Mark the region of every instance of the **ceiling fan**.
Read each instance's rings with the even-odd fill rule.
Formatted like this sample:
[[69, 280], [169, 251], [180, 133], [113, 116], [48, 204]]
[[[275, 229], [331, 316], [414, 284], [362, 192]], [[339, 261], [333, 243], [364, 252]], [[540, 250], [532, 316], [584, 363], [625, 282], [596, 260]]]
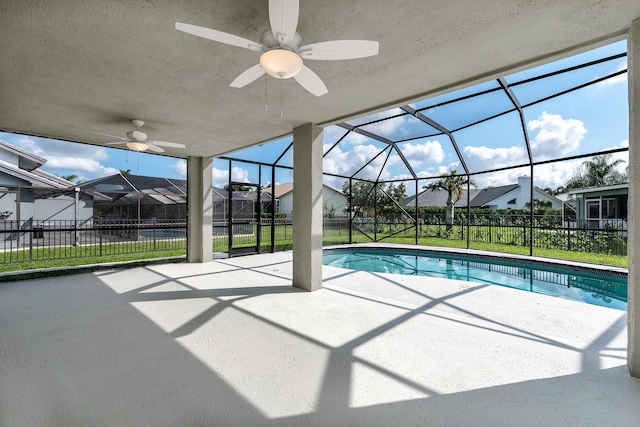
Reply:
[[172, 142], [151, 140], [147, 139], [147, 134], [139, 130], [145, 123], [144, 121], [135, 119], [130, 122], [136, 127], [136, 131], [129, 131], [126, 138], [108, 134], [95, 132], [87, 132], [89, 133], [116, 138], [122, 140], [105, 144], [107, 145], [125, 145], [130, 149], [134, 151], [146, 151], [147, 149], [159, 153], [166, 152], [162, 147], [179, 148], [185, 148], [184, 144]]
[[244, 38], [220, 31], [194, 25], [177, 22], [174, 24], [176, 29], [199, 37], [259, 52], [263, 52], [259, 63], [240, 74], [229, 86], [241, 88], [256, 80], [266, 73], [276, 78], [285, 79], [293, 77], [305, 89], [318, 97], [327, 93], [328, 89], [318, 75], [302, 63], [304, 59], [315, 60], [345, 60], [378, 55], [379, 42], [375, 41], [361, 40], [335, 40], [303, 45], [300, 35], [296, 32], [299, 12], [299, 0], [269, 0], [269, 9], [270, 29], [263, 32], [259, 43]]

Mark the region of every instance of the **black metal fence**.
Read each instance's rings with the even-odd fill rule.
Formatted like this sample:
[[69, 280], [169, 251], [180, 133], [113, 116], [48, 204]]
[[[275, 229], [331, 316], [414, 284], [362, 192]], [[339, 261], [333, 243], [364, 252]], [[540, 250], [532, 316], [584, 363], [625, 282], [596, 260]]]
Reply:
[[357, 218], [352, 222], [355, 241], [402, 241], [406, 243], [417, 243], [424, 239], [446, 239], [453, 242], [506, 245], [583, 252], [598, 253], [627, 256], [627, 225], [625, 220], [615, 219], [564, 220], [561, 216], [542, 215], [538, 216], [524, 215], [481, 215], [468, 217], [456, 216], [452, 226], [447, 227], [444, 214], [423, 214], [416, 218], [400, 217], [401, 216]]
[[[440, 244], [443, 240], [428, 243], [434, 239], [446, 239], [456, 246], [479, 244], [503, 245], [619, 255], [627, 255], [627, 233], [625, 220], [609, 220], [565, 221], [559, 216], [505, 215], [473, 217], [469, 223], [466, 217], [457, 216], [453, 225], [447, 228], [444, 215], [430, 214], [416, 218], [398, 217], [381, 217], [357, 218], [351, 222], [346, 218], [325, 218], [323, 232], [324, 244], [339, 244], [352, 242], [383, 241], [423, 244]], [[11, 269], [10, 265], [22, 264], [14, 268], [32, 268], [26, 263], [77, 258], [99, 258], [140, 253], [147, 257], [159, 257], [186, 253], [186, 221], [145, 219], [141, 220], [49, 221], [34, 223], [30, 221], [0, 221], [0, 268]], [[257, 224], [244, 224], [232, 231], [239, 245], [260, 245], [260, 252], [291, 249], [293, 237], [293, 224], [285, 219], [262, 219], [258, 230]], [[226, 253], [228, 246], [228, 224], [224, 221], [216, 221], [213, 227], [213, 251]], [[493, 250], [499, 250], [499, 246], [494, 246]]]
[[59, 220], [34, 223], [33, 221], [0, 221], [0, 228], [0, 258], [3, 264], [24, 263], [74, 258], [101, 257], [148, 252], [162, 256], [162, 252], [186, 251], [186, 221], [147, 219], [149, 220], [109, 220], [85, 221]]

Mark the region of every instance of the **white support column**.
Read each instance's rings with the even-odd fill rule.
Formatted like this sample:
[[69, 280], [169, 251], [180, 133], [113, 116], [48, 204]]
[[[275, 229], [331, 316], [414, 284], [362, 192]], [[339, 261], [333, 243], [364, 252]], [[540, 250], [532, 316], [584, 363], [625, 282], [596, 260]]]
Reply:
[[637, 247], [640, 243], [640, 18], [632, 23], [628, 41], [628, 69], [630, 129], [629, 138], [629, 173], [628, 226], [628, 260], [629, 266], [628, 289], [628, 354], [627, 363], [631, 376], [640, 378], [640, 248]]
[[309, 123], [294, 129], [293, 138], [294, 160], [293, 221], [293, 286], [305, 290], [314, 291], [322, 288], [322, 229], [323, 225], [322, 194], [323, 181], [322, 168], [322, 155], [323, 133], [321, 128]]
[[187, 198], [188, 208], [187, 239], [187, 262], [207, 262], [212, 261], [212, 159], [200, 157], [189, 157], [187, 161], [187, 171], [188, 187]]

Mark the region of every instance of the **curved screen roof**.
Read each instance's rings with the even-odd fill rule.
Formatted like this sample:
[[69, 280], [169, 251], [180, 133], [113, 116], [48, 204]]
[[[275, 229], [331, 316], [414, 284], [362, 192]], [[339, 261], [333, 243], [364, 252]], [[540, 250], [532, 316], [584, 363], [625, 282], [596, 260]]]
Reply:
[[[623, 151], [628, 148], [628, 126], [626, 41], [622, 41], [586, 53], [441, 95], [327, 127], [324, 133], [324, 173], [336, 180], [351, 178], [379, 181], [397, 181], [436, 177], [452, 168], [462, 174], [473, 175], [513, 168], [530, 167], [564, 159], [574, 159], [590, 155]], [[292, 166], [280, 160], [287, 150], [290, 157], [291, 137], [282, 140], [234, 153], [226, 158], [286, 167]]]

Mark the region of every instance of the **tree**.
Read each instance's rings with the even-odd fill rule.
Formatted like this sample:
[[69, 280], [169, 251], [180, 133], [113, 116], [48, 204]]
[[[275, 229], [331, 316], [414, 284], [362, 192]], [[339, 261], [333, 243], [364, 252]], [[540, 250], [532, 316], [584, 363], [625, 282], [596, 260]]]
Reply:
[[348, 180], [343, 184], [342, 191], [347, 198], [351, 198], [351, 206], [365, 212], [370, 212], [373, 216], [383, 211], [385, 207], [396, 208], [396, 203], [400, 204], [406, 196], [406, 187], [403, 182], [396, 186], [392, 182], [388, 187], [383, 183], [375, 183], [367, 181], [354, 180], [350, 190]]
[[123, 170], [124, 169], [119, 169], [120, 174], [125, 175], [127, 175], [131, 173], [131, 169]]
[[391, 197], [395, 202], [400, 203], [406, 198], [406, 187], [404, 183], [401, 183], [397, 185], [397, 186], [392, 183], [391, 183], [386, 191]]
[[[536, 214], [543, 215], [549, 209], [551, 209], [553, 205], [551, 201], [549, 200], [538, 199], [534, 199], [534, 211]], [[531, 207], [531, 203], [526, 201], [525, 206], [525, 207], [530, 209]]]
[[628, 182], [628, 174], [617, 170], [618, 165], [626, 162], [621, 159], [611, 160], [611, 154], [595, 156], [592, 160], [584, 161], [579, 167], [574, 170], [574, 175], [567, 183], [565, 187], [567, 189], [591, 187], [597, 187], [624, 183]]
[[[251, 191], [252, 187], [241, 184], [233, 184], [231, 188], [232, 188], [232, 191], [237, 192], [244, 192]], [[229, 186], [228, 184], [223, 187], [224, 191], [225, 190], [229, 191]]]
[[71, 182], [75, 182], [78, 178], [79, 177], [75, 174], [71, 174], [67, 175], [61, 175], [60, 178]]
[[457, 175], [457, 171], [455, 169], [451, 169], [448, 173], [441, 174], [438, 180], [423, 187], [431, 191], [443, 191], [447, 192], [446, 211], [445, 222], [447, 231], [451, 231], [454, 221], [454, 206], [462, 197], [467, 186], [468, 185], [475, 187], [477, 187], [475, 181], [467, 176]]

